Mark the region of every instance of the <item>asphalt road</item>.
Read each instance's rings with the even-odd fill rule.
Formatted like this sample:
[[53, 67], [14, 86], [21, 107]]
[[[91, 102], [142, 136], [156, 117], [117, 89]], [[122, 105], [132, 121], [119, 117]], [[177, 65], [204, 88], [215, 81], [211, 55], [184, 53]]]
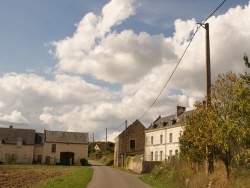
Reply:
[[107, 166], [102, 165], [102, 164], [95, 161], [89, 160], [89, 161], [92, 165], [93, 170], [94, 168], [94, 173], [92, 179], [88, 185], [87, 188], [150, 188], [150, 186], [144, 183], [139, 179], [138, 180], [138, 175], [133, 174], [126, 172]]

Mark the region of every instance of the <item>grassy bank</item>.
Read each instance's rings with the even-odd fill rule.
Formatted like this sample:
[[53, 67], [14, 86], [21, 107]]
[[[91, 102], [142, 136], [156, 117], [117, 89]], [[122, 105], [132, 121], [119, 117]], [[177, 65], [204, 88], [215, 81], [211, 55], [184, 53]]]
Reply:
[[86, 187], [88, 183], [91, 179], [93, 174], [93, 169], [88, 167], [78, 166], [57, 166], [35, 165], [0, 165], [0, 187], [28, 187], [39, 188], [56, 187], [60, 188], [77, 187]]
[[224, 165], [219, 162], [215, 163], [215, 172], [210, 176], [206, 176], [204, 166], [198, 166], [200, 167], [195, 166], [191, 167], [191, 166], [183, 162], [173, 163], [168, 163], [159, 165], [155, 167], [151, 173], [145, 174], [140, 177], [141, 180], [155, 188], [182, 188], [188, 187], [192, 188], [209, 187], [209, 186], [219, 188], [226, 188], [230, 187], [245, 188], [250, 185], [250, 170], [243, 169], [239, 170], [233, 170], [230, 179], [227, 179]]
[[93, 169], [85, 167], [80, 167], [80, 166], [78, 167], [69, 167], [68, 172], [69, 173], [64, 174], [64, 175], [53, 178], [41, 184], [34, 186], [34, 188], [52, 188], [50, 187], [57, 188], [70, 188], [68, 187], [80, 188], [87, 187], [87, 185], [91, 179], [93, 175]]

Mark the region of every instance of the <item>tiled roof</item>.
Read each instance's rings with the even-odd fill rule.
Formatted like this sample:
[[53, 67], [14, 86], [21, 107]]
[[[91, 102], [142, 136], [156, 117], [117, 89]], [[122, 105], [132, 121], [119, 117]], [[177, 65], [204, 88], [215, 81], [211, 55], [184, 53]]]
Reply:
[[45, 135], [44, 140], [45, 138], [44, 142], [48, 142], [65, 143], [88, 143], [88, 133], [72, 132], [53, 131], [51, 131], [45, 130]]
[[16, 144], [17, 142], [17, 138], [19, 138], [19, 137], [23, 139], [23, 144], [32, 145], [34, 144], [35, 140], [35, 130], [27, 129], [18, 129], [11, 127], [9, 128], [0, 128], [0, 137], [2, 138], [2, 142], [6, 144]]

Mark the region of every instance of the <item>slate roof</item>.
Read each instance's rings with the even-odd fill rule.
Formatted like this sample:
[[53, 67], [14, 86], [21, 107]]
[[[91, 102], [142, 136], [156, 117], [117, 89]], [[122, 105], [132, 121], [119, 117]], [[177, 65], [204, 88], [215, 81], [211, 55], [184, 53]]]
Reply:
[[88, 143], [88, 133], [72, 132], [53, 131], [46, 130], [44, 132], [44, 142], [62, 143]]
[[156, 129], [164, 128], [169, 126], [180, 125], [182, 119], [187, 117], [196, 112], [196, 110], [189, 110], [191, 111], [186, 111], [181, 114], [177, 117], [175, 116], [177, 115], [171, 115], [162, 117], [160, 116], [151, 124], [147, 130], [151, 130]]
[[8, 128], [1, 128], [0, 126], [0, 136], [2, 139], [2, 143], [7, 144], [16, 144], [17, 142], [17, 138], [21, 137], [23, 140], [23, 144], [29, 145], [33, 145], [35, 141], [35, 130], [29, 129], [17, 129], [12, 127]]

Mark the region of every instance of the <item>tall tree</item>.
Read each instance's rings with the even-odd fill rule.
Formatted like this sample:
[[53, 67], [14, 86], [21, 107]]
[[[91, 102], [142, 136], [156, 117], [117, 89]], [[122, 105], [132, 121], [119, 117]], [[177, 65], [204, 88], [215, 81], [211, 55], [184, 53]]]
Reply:
[[[206, 147], [213, 148], [215, 152], [225, 165], [228, 178], [230, 176], [231, 162], [233, 158], [238, 152], [246, 149], [250, 134], [249, 117], [248, 113], [250, 109], [249, 99], [250, 95], [250, 88], [246, 78], [247, 75], [238, 76], [231, 72], [228, 73], [219, 75], [218, 78], [211, 89], [211, 108], [205, 108], [202, 102], [197, 102], [195, 106], [198, 112], [188, 119], [182, 136], [181, 137], [182, 143], [189, 143], [192, 150], [198, 147], [197, 154], [205, 150], [200, 149]], [[180, 151], [188, 154], [188, 149]]]

